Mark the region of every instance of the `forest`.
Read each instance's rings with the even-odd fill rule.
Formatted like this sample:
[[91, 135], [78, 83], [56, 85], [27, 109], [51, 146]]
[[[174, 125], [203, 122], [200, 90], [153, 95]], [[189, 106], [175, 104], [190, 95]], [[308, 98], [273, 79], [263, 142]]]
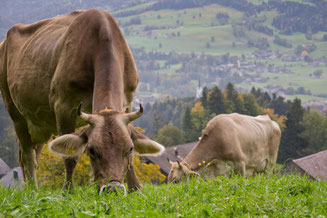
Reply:
[[[282, 136], [278, 158], [278, 163], [283, 163], [291, 158], [295, 159], [301, 157], [327, 149], [327, 115], [312, 108], [302, 108], [300, 99], [290, 100], [286, 100], [282, 97], [275, 94], [271, 96], [267, 93], [253, 87], [250, 93], [241, 93], [237, 91], [232, 83], [228, 83], [226, 87], [222, 90], [217, 86], [210, 89], [204, 87], [200, 98], [189, 97], [185, 98], [176, 98], [168, 97], [162, 101], [157, 101], [153, 103], [147, 103], [144, 107], [144, 115], [133, 123], [145, 130], [145, 134], [166, 146], [171, 146], [190, 142], [197, 141], [206, 125], [209, 120], [215, 116], [224, 113], [239, 113], [254, 116], [263, 114], [267, 114], [280, 125], [282, 132]], [[0, 150], [1, 150], [0, 157], [12, 167], [18, 165], [18, 148], [14, 131], [9, 117], [2, 101], [0, 103], [0, 131], [1, 135]]]
[[278, 157], [278, 163], [284, 163], [287, 161], [308, 155], [326, 149], [327, 139], [327, 119], [326, 115], [312, 108], [302, 108], [300, 99], [286, 100], [282, 97], [275, 94], [271, 96], [267, 93], [253, 87], [250, 93], [240, 93], [235, 89], [233, 84], [228, 83], [226, 87], [222, 90], [217, 86], [211, 89], [204, 87], [201, 98], [180, 98], [178, 99], [169, 97], [163, 101], [145, 105], [145, 113], [142, 118], [136, 121], [135, 125], [139, 126], [145, 130], [147, 134], [166, 146], [171, 146], [190, 142], [197, 141], [206, 125], [209, 120], [215, 116], [224, 113], [232, 113], [234, 112], [254, 116], [267, 114], [280, 125], [282, 132], [282, 137]]

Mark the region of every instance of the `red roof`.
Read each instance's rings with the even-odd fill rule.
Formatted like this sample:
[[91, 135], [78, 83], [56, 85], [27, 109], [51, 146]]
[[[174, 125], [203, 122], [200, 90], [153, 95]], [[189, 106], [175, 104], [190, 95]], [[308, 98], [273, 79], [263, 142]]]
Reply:
[[301, 169], [311, 177], [314, 179], [321, 179], [327, 181], [327, 150], [326, 150], [302, 158], [294, 160], [293, 161], [294, 164]]

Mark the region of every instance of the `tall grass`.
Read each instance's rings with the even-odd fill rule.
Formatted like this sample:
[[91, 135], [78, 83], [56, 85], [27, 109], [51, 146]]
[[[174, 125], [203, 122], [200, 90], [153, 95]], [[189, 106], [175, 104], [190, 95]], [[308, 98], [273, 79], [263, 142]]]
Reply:
[[286, 176], [274, 175], [262, 175], [252, 178], [246, 178], [235, 175], [230, 177], [221, 177], [213, 179], [196, 179], [179, 184], [165, 184], [158, 186], [145, 184], [142, 192], [129, 193], [126, 198], [120, 195], [108, 194], [97, 195], [95, 187], [76, 187], [72, 193], [62, 194], [59, 189], [47, 189], [43, 186], [37, 191], [29, 189], [19, 190], [0, 188], [0, 216], [19, 217], [64, 217], [69, 216], [76, 217], [104, 217], [108, 215], [122, 217], [175, 217], [180, 216], [193, 217], [244, 216], [295, 217], [310, 216], [314, 217], [327, 216], [327, 183], [323, 181], [310, 181], [309, 179], [293, 175]]

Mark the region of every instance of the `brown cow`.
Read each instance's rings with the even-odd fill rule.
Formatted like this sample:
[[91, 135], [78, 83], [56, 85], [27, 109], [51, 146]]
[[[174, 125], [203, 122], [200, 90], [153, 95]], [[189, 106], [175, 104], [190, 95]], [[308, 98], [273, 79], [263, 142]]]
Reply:
[[[100, 188], [107, 183], [120, 185], [125, 175], [130, 189], [140, 189], [141, 185], [136, 176], [132, 164], [133, 150], [140, 154], [160, 154], [164, 148], [160, 145], [139, 133], [128, 123], [142, 114], [143, 108], [138, 112], [131, 113], [132, 101], [138, 82], [137, 70], [130, 50], [117, 24], [112, 16], [103, 11], [93, 9], [84, 11], [78, 11], [37, 22], [30, 25], [16, 24], [8, 32], [7, 37], [0, 45], [0, 87], [6, 107], [14, 123], [20, 146], [20, 162], [24, 172], [25, 180], [36, 181], [35, 171], [42, 146], [54, 134], [62, 135], [50, 144], [51, 150], [64, 155], [66, 174], [65, 188], [72, 186], [72, 175], [78, 159], [78, 155], [82, 153], [86, 147], [91, 159], [91, 163], [95, 178]], [[80, 119], [77, 115], [77, 109], [80, 102], [85, 102], [85, 110], [88, 114], [80, 112]], [[76, 128], [86, 124], [90, 124], [78, 133], [72, 134]]]
[[193, 175], [197, 176], [200, 174], [208, 176], [219, 176], [224, 175], [233, 169], [243, 175], [252, 175], [259, 172], [263, 172], [269, 168], [272, 168], [276, 162], [281, 135], [281, 131], [277, 123], [271, 120], [268, 115], [264, 115], [253, 117], [234, 113], [232, 114], [225, 114], [219, 115], [210, 120], [202, 134], [200, 141], [186, 157], [180, 162], [170, 162], [171, 166], [171, 170], [168, 176], [168, 182], [176, 182], [181, 181], [184, 175]]

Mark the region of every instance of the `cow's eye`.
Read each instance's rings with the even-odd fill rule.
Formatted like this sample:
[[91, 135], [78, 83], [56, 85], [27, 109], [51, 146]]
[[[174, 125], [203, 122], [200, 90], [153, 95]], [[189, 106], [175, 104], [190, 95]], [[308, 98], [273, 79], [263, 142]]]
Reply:
[[96, 155], [95, 151], [93, 147], [89, 147], [88, 149], [88, 153], [90, 157], [94, 158]]
[[132, 154], [133, 150], [133, 147], [131, 147], [128, 152], [128, 155]]

